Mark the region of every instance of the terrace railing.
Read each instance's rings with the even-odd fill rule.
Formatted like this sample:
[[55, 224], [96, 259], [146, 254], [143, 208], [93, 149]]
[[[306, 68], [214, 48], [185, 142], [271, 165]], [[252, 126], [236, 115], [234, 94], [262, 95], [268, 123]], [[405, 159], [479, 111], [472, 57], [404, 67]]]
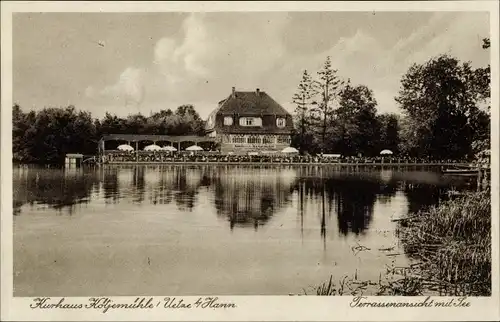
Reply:
[[[316, 156], [307, 156], [276, 154], [272, 155], [223, 155], [217, 152], [203, 151], [193, 153], [188, 151], [175, 152], [159, 151], [141, 151], [135, 152], [107, 151], [103, 156], [103, 163], [187, 163], [197, 162], [216, 163], [261, 163], [308, 164], [345, 164], [384, 165], [388, 164], [411, 165], [419, 164], [428, 165], [477, 165], [477, 162], [469, 160], [437, 160], [429, 158], [413, 158], [392, 156], [386, 157], [340, 157], [336, 158]], [[488, 159], [482, 163], [489, 166]]]

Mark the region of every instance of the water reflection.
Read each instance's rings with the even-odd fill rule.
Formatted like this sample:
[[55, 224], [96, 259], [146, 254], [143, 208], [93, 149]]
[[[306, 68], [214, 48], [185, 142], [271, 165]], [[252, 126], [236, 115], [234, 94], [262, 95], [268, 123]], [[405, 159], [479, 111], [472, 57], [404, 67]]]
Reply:
[[117, 203], [119, 199], [119, 189], [118, 172], [115, 168], [111, 170], [102, 172], [102, 182], [104, 198], [106, 203]]
[[[40, 204], [72, 214], [76, 205], [89, 203], [93, 199], [102, 198], [106, 204], [118, 204], [122, 202], [130, 202], [140, 205], [150, 204], [154, 206], [173, 205], [180, 211], [191, 212], [197, 205], [208, 200], [213, 206], [218, 217], [227, 221], [231, 230], [237, 227], [249, 227], [256, 230], [267, 223], [279, 212], [295, 206], [300, 216], [300, 229], [303, 236], [304, 216], [317, 216], [319, 232], [322, 238], [326, 238], [329, 220], [335, 215], [339, 235], [363, 235], [370, 226], [374, 215], [375, 203], [389, 204], [398, 191], [402, 191], [407, 200], [408, 210], [412, 212], [437, 203], [445, 197], [448, 189], [468, 189], [470, 183], [463, 180], [448, 181], [442, 178], [439, 174], [427, 171], [396, 171], [387, 169], [368, 171], [311, 166], [294, 168], [284, 167], [216, 166], [211, 165], [197, 166], [132, 166], [61, 170], [53, 169], [14, 169], [14, 215], [22, 214], [22, 206], [26, 204]], [[200, 193], [204, 194], [200, 201]]]
[[206, 171], [206, 169], [200, 168], [191, 168], [183, 167], [174, 172], [174, 186], [172, 187], [174, 190], [174, 198], [175, 202], [179, 209], [191, 211], [195, 204], [199, 187], [200, 189], [201, 183], [202, 171]]
[[[377, 173], [365, 173], [361, 172], [350, 174], [341, 171], [324, 169], [320, 172], [318, 178], [305, 173], [302, 177], [302, 185], [299, 186], [300, 204], [303, 204], [303, 194], [311, 197], [317, 200], [321, 203], [321, 232], [324, 236], [326, 227], [326, 219], [336, 213], [339, 232], [344, 235], [350, 233], [361, 234], [368, 228], [373, 216], [373, 209], [376, 201], [388, 202], [396, 193], [398, 189], [398, 185], [396, 180], [392, 178], [383, 180], [376, 176]], [[303, 210], [302, 205], [298, 206]], [[307, 169], [302, 172], [308, 172]]]
[[230, 223], [230, 228], [233, 229], [236, 225], [241, 226], [251, 226], [258, 230], [259, 225], [264, 225], [272, 216], [286, 205], [290, 203], [291, 196], [296, 179], [293, 171], [276, 168], [255, 170], [251, 168], [237, 167], [220, 167], [217, 171], [214, 190], [215, 196], [214, 203], [219, 216], [227, 217]]
[[[18, 296], [81, 296], [113, 294], [118, 296], [171, 294], [274, 295], [295, 293], [321, 283], [331, 275], [339, 281], [346, 275], [357, 274], [360, 280], [376, 280], [391, 266], [405, 267], [409, 261], [394, 232], [397, 225], [391, 218], [441, 201], [448, 189], [469, 189], [464, 180], [450, 180], [429, 171], [351, 168], [306, 166], [302, 167], [203, 166], [157, 166], [115, 166], [67, 171], [54, 169], [15, 169], [13, 173], [14, 196], [14, 293]], [[390, 256], [378, 250], [389, 247], [399, 256]], [[358, 245], [366, 246], [372, 251], [352, 251]]]
[[44, 205], [59, 210], [67, 209], [69, 214], [72, 214], [75, 206], [79, 204], [86, 204], [90, 202], [92, 191], [99, 185], [99, 179], [94, 171], [85, 171], [82, 169], [57, 170], [51, 171], [44, 169], [19, 169], [13, 172], [13, 206], [15, 215], [21, 214], [21, 207], [26, 204], [33, 206], [38, 205]]

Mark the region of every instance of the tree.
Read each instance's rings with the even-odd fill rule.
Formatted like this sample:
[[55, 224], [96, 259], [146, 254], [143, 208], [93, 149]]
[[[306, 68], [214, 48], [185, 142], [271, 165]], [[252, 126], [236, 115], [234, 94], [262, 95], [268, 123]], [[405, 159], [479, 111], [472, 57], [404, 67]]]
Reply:
[[124, 134], [127, 129], [126, 120], [119, 118], [115, 115], [112, 115], [109, 113], [107, 111], [103, 119], [100, 123], [100, 127], [98, 131], [101, 135], [104, 134]]
[[159, 134], [182, 135], [204, 135], [204, 123], [192, 105], [181, 105], [174, 114], [171, 110], [161, 111], [148, 117], [144, 117], [141, 113], [122, 118], [107, 112], [102, 120], [94, 119], [89, 112], [77, 111], [73, 105], [65, 108], [46, 108], [37, 112], [23, 113], [20, 107], [16, 103], [13, 107], [12, 121], [13, 125], [12, 137], [13, 141], [13, 161], [27, 163], [62, 163], [66, 153], [75, 153], [92, 154], [96, 152], [99, 139], [106, 134]]
[[479, 110], [470, 116], [470, 125], [472, 130], [473, 136], [472, 147], [471, 145], [472, 153], [475, 155], [485, 150], [490, 150], [490, 129], [491, 125], [490, 116], [486, 111]]
[[301, 152], [306, 150], [310, 151], [313, 138], [313, 136], [310, 132], [311, 119], [310, 110], [314, 93], [313, 90], [313, 82], [311, 77], [305, 69], [302, 78], [302, 79], [298, 86], [298, 91], [293, 96], [293, 102], [296, 106], [294, 116], [295, 116], [296, 130], [293, 136], [292, 142], [294, 146], [298, 147]]
[[402, 117], [400, 123], [400, 142], [398, 147], [399, 153], [405, 156], [410, 156], [415, 157], [418, 153], [418, 139], [417, 133], [411, 131], [413, 130], [412, 126], [412, 121], [407, 117]]
[[[26, 163], [57, 163], [62, 162], [66, 153], [82, 152], [83, 153], [94, 153], [97, 145], [97, 134], [94, 121], [89, 112], [76, 112], [75, 108], [71, 106], [64, 108], [46, 108], [36, 113], [32, 111], [22, 116], [22, 123], [20, 120], [19, 109], [14, 105], [14, 114], [18, 121], [13, 129], [13, 138], [14, 160]], [[22, 134], [19, 129], [23, 130]]]
[[147, 118], [143, 115], [140, 113], [136, 113], [138, 114], [133, 114], [128, 116], [126, 120], [126, 123], [127, 133], [140, 134], [148, 134], [146, 133], [147, 125]]
[[[490, 64], [485, 68], [476, 68], [473, 80], [474, 88], [478, 94], [477, 98], [480, 102], [484, 102], [487, 106], [487, 111], [479, 110], [471, 115], [471, 125], [473, 128], [474, 135], [472, 145], [472, 153], [477, 156], [482, 151], [490, 149], [490, 128], [491, 124], [490, 119], [490, 84], [491, 80], [490, 69]], [[484, 38], [482, 49], [490, 49], [490, 38]]]
[[376, 116], [376, 107], [377, 103], [373, 95], [372, 91], [363, 85], [353, 86], [348, 84], [340, 91], [339, 98], [339, 107], [336, 112], [337, 116], [336, 127], [340, 129], [340, 140], [337, 150], [343, 154], [352, 155], [356, 155], [360, 153], [364, 155], [373, 155], [377, 153], [380, 134], [380, 126]]
[[26, 140], [25, 135], [27, 130], [29, 127], [29, 123], [26, 122], [26, 115], [22, 111], [19, 105], [15, 104], [12, 111], [12, 142], [13, 160], [21, 162], [26, 161], [27, 157], [26, 152], [25, 154]]
[[480, 101], [488, 94], [484, 87], [485, 72], [473, 69], [469, 63], [461, 63], [455, 58], [445, 55], [440, 55], [421, 65], [413, 64], [401, 80], [401, 88], [396, 99], [406, 118], [405, 127], [406, 138], [409, 145], [406, 149], [421, 157], [429, 156], [446, 159], [451, 158], [456, 159], [471, 155], [471, 145], [475, 135], [475, 128], [474, 121], [479, 110]]
[[337, 70], [333, 69], [330, 56], [328, 55], [322, 69], [318, 72], [319, 80], [313, 81], [313, 92], [318, 99], [312, 102], [316, 106], [312, 110], [320, 118], [321, 148], [322, 154], [326, 146], [326, 141], [327, 129], [332, 121], [334, 116], [334, 106], [337, 102], [340, 91], [342, 89], [343, 83], [337, 75]]
[[204, 135], [204, 122], [196, 111], [193, 105], [182, 105], [177, 108], [174, 115], [172, 131], [177, 135]]
[[399, 116], [395, 114], [388, 114], [382, 114], [377, 117], [378, 121], [380, 125], [380, 139], [379, 150], [388, 149], [395, 153], [399, 153], [400, 138], [400, 134]]

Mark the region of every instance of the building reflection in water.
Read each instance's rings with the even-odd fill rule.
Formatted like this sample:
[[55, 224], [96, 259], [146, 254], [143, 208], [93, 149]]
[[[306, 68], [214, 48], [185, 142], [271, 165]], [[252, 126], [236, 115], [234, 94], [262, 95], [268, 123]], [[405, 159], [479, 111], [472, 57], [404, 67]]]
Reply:
[[195, 205], [196, 199], [198, 194], [198, 190], [201, 184], [202, 173], [202, 169], [198, 168], [187, 167], [177, 168], [179, 169], [175, 173], [174, 198], [175, 202], [179, 209], [191, 211]]
[[214, 183], [214, 191], [215, 197], [214, 201], [217, 214], [228, 219], [231, 230], [236, 226], [251, 227], [258, 230], [259, 225], [263, 225], [277, 212], [291, 202], [291, 197], [296, 179], [296, 175], [294, 171], [289, 169], [271, 168], [257, 168], [224, 166], [217, 169], [216, 179]]
[[152, 204], [168, 204], [175, 202], [179, 210], [191, 211], [196, 204], [200, 188], [204, 186], [210, 186], [210, 181], [207, 167], [193, 167], [166, 166], [155, 169], [149, 169], [148, 175], [155, 178], [147, 181], [148, 185], [153, 182], [148, 189], [150, 193], [149, 199]]

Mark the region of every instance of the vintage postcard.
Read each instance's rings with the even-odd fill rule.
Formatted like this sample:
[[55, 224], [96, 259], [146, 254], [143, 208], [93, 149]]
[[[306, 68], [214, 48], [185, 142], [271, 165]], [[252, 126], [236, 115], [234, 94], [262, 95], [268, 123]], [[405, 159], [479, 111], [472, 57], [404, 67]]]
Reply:
[[7, 321], [62, 320], [344, 321], [499, 320], [499, 175], [499, 5], [498, 1], [396, 2], [57, 2], [2, 2], [1, 209], [1, 319]]

